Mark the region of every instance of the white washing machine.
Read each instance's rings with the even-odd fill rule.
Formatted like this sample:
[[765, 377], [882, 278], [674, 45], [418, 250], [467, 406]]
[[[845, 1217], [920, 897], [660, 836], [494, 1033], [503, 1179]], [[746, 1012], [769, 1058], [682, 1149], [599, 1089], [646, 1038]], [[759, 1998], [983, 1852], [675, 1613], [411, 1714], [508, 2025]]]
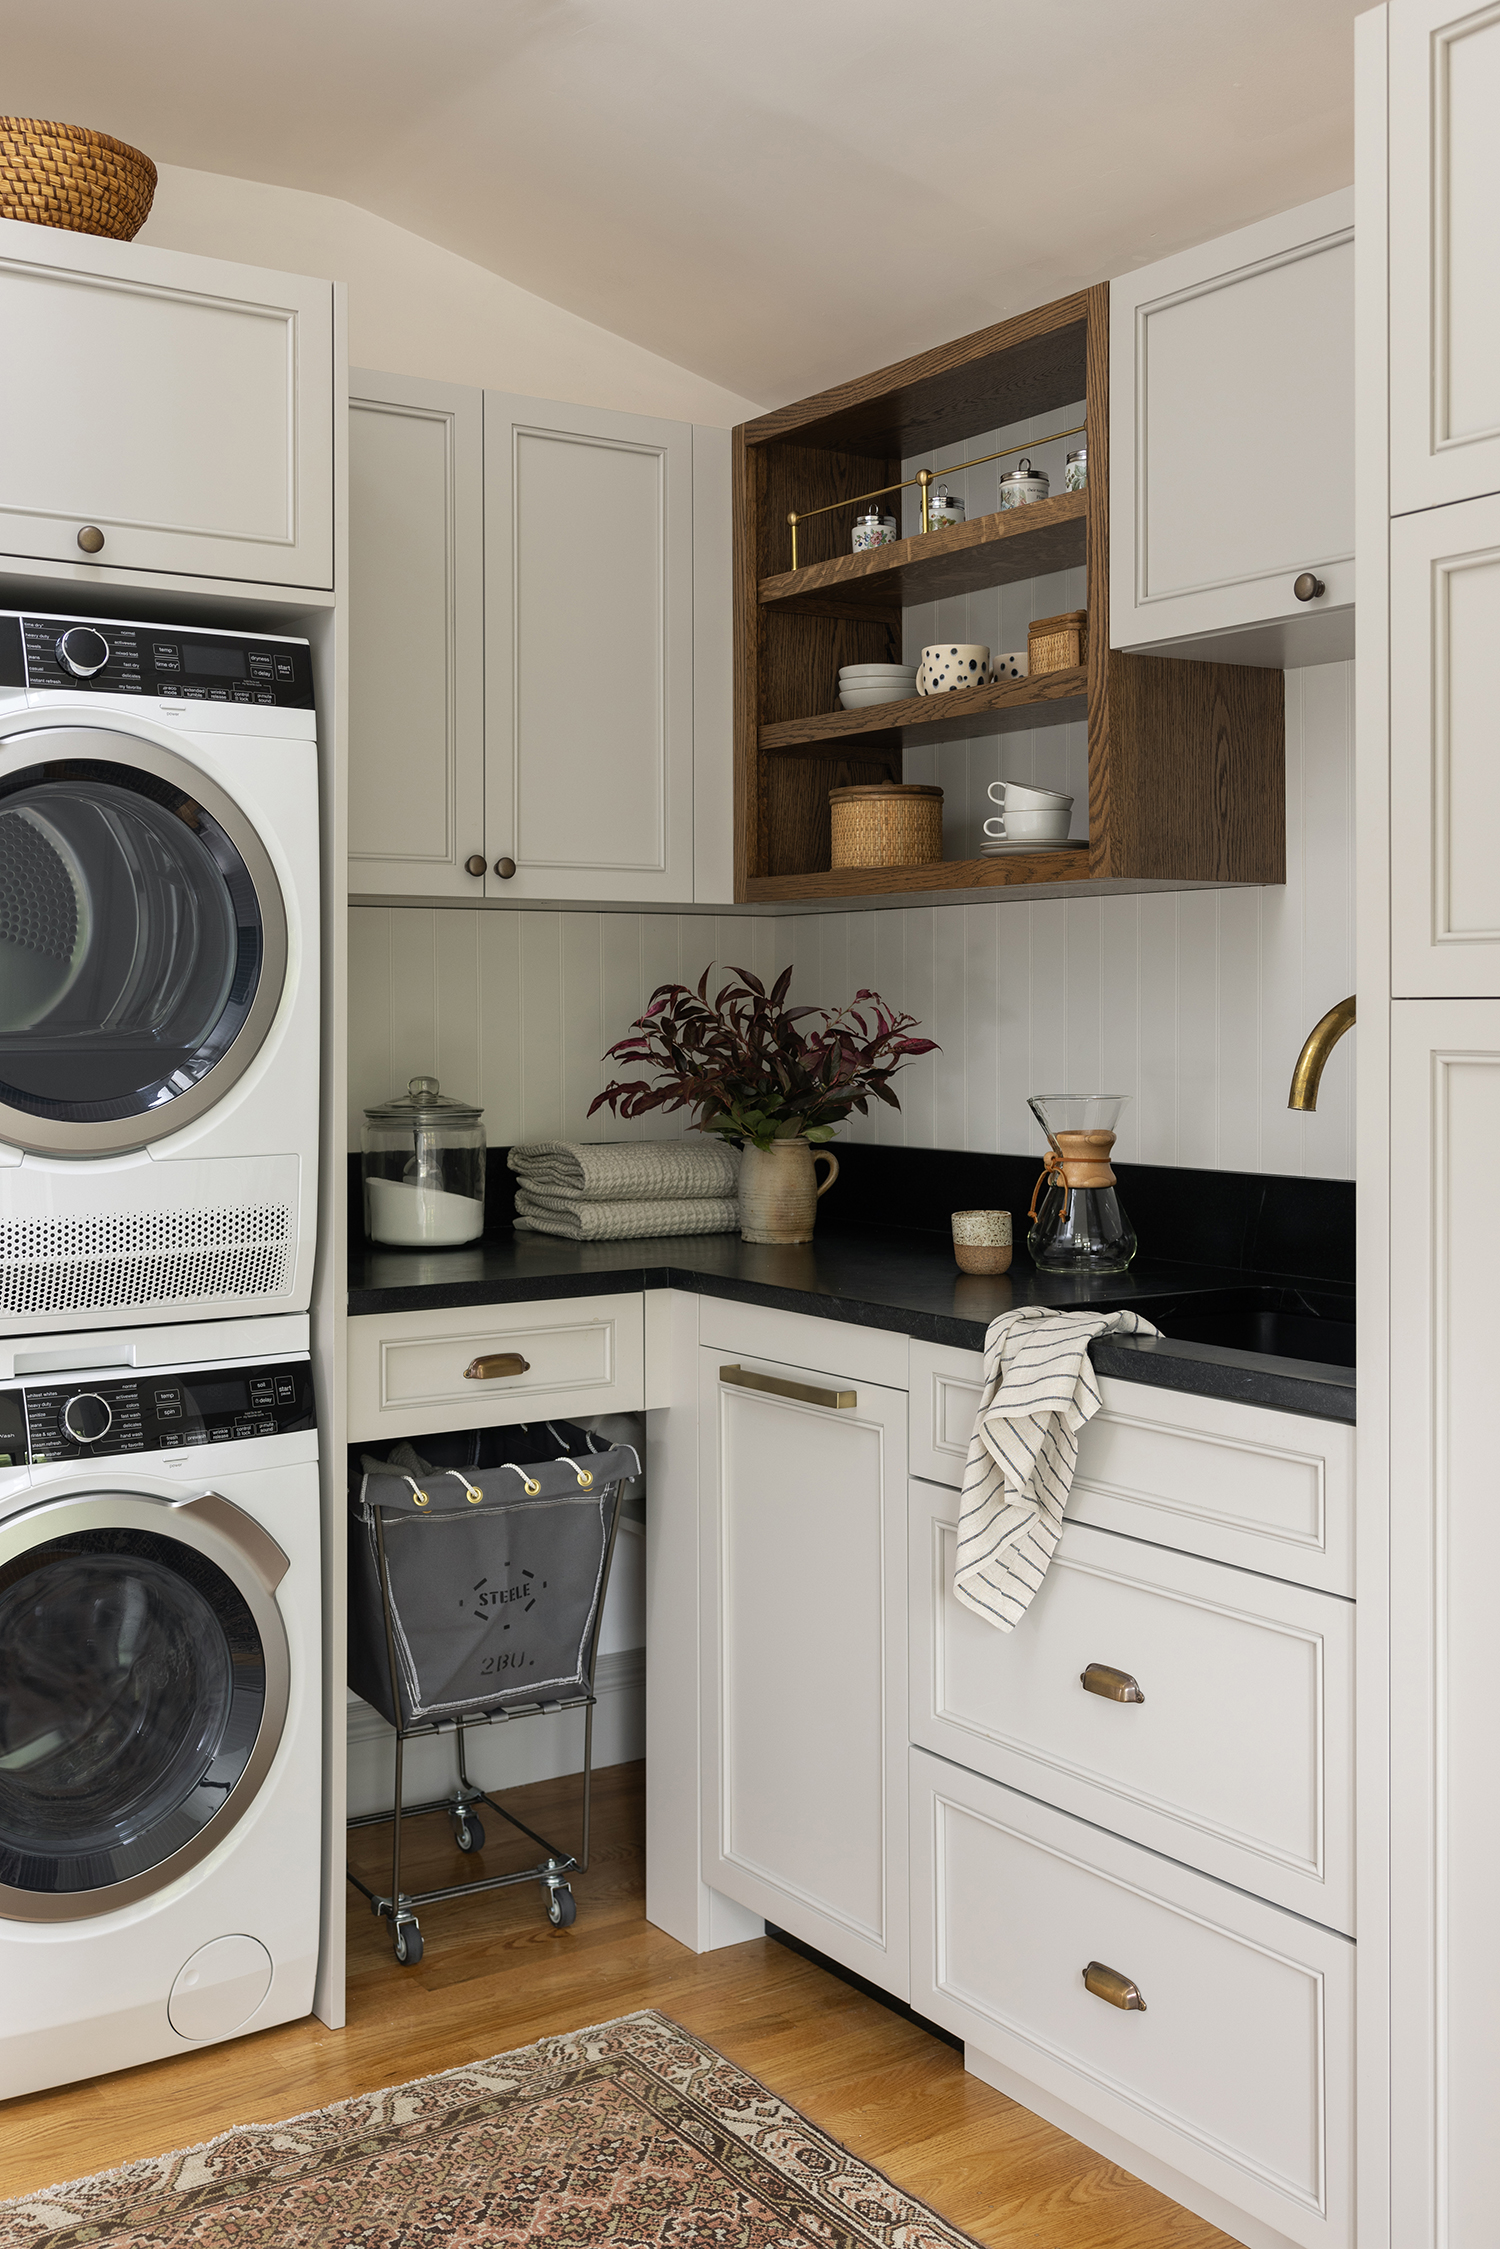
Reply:
[[306, 641], [227, 631], [0, 612], [0, 1335], [305, 1310], [310, 1300], [317, 1188], [319, 977], [318, 763], [311, 655]]
[[301, 2017], [311, 2009], [319, 1937], [321, 1832], [320, 1545], [316, 1423], [304, 1317], [0, 1343], [0, 2098], [92, 2076]]

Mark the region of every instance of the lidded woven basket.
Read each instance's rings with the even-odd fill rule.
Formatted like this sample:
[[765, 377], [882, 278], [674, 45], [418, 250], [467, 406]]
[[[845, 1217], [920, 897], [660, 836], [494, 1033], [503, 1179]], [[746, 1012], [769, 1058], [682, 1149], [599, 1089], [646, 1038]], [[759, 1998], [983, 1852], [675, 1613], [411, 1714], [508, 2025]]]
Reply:
[[1028, 668], [1031, 675], [1084, 665], [1087, 661], [1088, 637], [1088, 615], [1085, 609], [1030, 621], [1028, 628]]
[[142, 152], [106, 134], [61, 123], [7, 116], [0, 118], [0, 217], [124, 240], [133, 239], [149, 214], [158, 177], [155, 165]]
[[920, 865], [942, 858], [942, 789], [936, 785], [887, 783], [836, 788], [829, 792], [832, 846], [830, 868]]

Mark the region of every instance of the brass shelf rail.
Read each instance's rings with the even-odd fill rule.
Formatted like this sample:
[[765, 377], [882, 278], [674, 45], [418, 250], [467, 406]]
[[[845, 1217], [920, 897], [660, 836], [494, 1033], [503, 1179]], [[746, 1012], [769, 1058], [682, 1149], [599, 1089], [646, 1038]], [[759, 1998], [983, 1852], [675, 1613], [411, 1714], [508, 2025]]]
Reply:
[[1026, 454], [1071, 436], [1087, 434], [1085, 424], [1072, 428], [1022, 442], [936, 471], [921, 469], [911, 478], [806, 511], [789, 511], [787, 519], [791, 530], [791, 570], [798, 570], [797, 541], [798, 524], [821, 515], [915, 486], [921, 489], [921, 532], [929, 533], [929, 489], [933, 482], [1014, 454]]

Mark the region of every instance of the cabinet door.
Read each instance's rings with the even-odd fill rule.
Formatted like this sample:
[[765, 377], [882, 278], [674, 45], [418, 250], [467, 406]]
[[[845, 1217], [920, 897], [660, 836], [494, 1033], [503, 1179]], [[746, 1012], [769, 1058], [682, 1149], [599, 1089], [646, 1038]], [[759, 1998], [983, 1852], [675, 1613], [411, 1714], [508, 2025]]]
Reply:
[[[700, 1349], [702, 1631], [703, 1880], [903, 1999], [908, 1989], [906, 1776], [905, 1395], [868, 1382]], [[723, 1376], [727, 1365], [762, 1378], [767, 1388], [739, 1387]]]
[[[1221, 646], [1191, 650], [1283, 664], [1333, 660], [1353, 654], [1353, 196], [1345, 190], [1124, 277], [1111, 283], [1111, 642], [1122, 649], [1217, 635]], [[1292, 589], [1303, 572], [1322, 579], [1324, 594], [1301, 604]]]
[[[693, 895], [692, 425], [485, 394], [487, 685], [486, 815], [491, 896], [691, 903]], [[515, 863], [509, 878], [493, 873], [501, 858]]]
[[485, 873], [471, 874], [465, 862], [484, 856], [483, 558], [483, 410], [480, 390], [352, 370], [349, 441], [349, 775], [350, 893], [383, 897], [483, 898]]
[[1391, 509], [1398, 514], [1500, 490], [1500, 224], [1500, 12], [1492, 5], [1465, 8], [1449, 0], [1396, 0], [1389, 13], [1389, 224]]
[[[11, 222], [0, 222], [0, 321], [8, 346], [0, 361], [0, 550], [15, 557], [324, 589], [332, 586], [333, 283]], [[92, 556], [77, 543], [90, 526], [105, 536]]]
[[1391, 694], [1392, 990], [1398, 996], [1500, 996], [1500, 862], [1494, 843], [1500, 823], [1500, 764], [1495, 747], [1496, 653], [1500, 646], [1500, 496], [1398, 519], [1391, 525]]
[[1495, 1870], [1500, 1861], [1500, 1787], [1496, 1786], [1493, 1700], [1496, 1588], [1500, 1583], [1500, 1510], [1496, 1503], [1495, 1277], [1500, 1268], [1500, 1206], [1490, 1181], [1500, 1134], [1500, 1003], [1467, 1001], [1393, 1006], [1390, 1249], [1392, 1387], [1390, 1395], [1391, 1771], [1391, 2241], [1406, 2249], [1451, 2249], [1492, 2239], [1500, 2200], [1500, 2036], [1484, 1970], [1494, 1929]]

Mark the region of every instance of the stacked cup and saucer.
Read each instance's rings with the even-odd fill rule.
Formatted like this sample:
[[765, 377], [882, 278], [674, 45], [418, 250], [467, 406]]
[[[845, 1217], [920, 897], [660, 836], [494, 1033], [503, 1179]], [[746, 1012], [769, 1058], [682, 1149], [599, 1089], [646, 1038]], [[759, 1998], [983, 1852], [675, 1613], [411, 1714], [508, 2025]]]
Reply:
[[1003, 780], [990, 784], [988, 796], [1002, 807], [1002, 817], [985, 819], [981, 855], [992, 856], [1060, 849], [1087, 849], [1086, 839], [1070, 839], [1069, 834], [1074, 799], [1070, 795]]

